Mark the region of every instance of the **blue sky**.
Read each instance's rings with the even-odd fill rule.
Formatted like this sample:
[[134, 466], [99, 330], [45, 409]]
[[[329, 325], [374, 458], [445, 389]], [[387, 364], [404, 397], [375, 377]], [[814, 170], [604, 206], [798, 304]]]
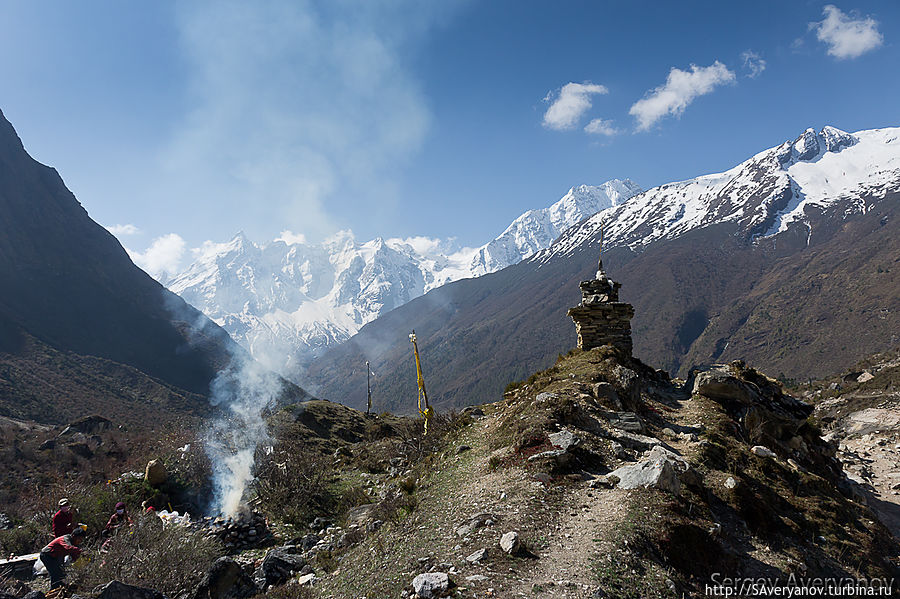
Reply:
[[628, 177], [645, 188], [728, 168], [759, 151], [826, 123], [848, 131], [900, 125], [900, 50], [900, 2], [726, 2], [576, 2], [419, 0], [352, 1], [156, 2], [5, 0], [0, 32], [0, 106], [35, 158], [56, 168], [95, 220], [116, 230], [124, 245], [141, 254], [156, 243], [153, 259], [171, 268], [206, 240], [223, 241], [242, 229], [255, 241], [269, 241], [287, 229], [314, 242], [347, 228], [359, 239], [421, 235], [477, 246], [498, 234], [522, 211], [549, 205], [575, 185]]

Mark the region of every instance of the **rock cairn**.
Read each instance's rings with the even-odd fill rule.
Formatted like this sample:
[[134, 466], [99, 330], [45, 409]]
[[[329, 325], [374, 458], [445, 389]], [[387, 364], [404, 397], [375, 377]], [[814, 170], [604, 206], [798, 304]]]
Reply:
[[618, 302], [618, 291], [621, 284], [611, 280], [603, 270], [601, 264], [595, 279], [580, 282], [582, 301], [578, 306], [569, 309], [567, 313], [575, 322], [579, 348], [585, 350], [605, 345], [612, 345], [624, 351], [630, 356], [632, 352], [631, 319], [634, 315], [634, 308], [630, 304]]
[[202, 524], [206, 529], [206, 535], [219, 539], [229, 552], [236, 551], [255, 546], [272, 538], [265, 519], [260, 513], [250, 511], [240, 513], [234, 517], [203, 518]]

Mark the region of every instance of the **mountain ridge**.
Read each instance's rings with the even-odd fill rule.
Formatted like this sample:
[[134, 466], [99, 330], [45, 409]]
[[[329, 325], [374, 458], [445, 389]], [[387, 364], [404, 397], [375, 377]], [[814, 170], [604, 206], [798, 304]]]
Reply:
[[[743, 357], [783, 376], [821, 375], [887, 346], [900, 325], [896, 273], [898, 200], [900, 196], [900, 149], [893, 130], [876, 130], [883, 159], [860, 173], [842, 169], [856, 186], [840, 182], [842, 194], [798, 195], [785, 167], [834, 166], [832, 156], [854, 166], [867, 141], [821, 150], [807, 163], [798, 158], [807, 151], [808, 134], [760, 153], [729, 171], [651, 189], [566, 231], [554, 245], [517, 265], [472, 281], [451, 283], [373, 322], [343, 346], [332, 349], [310, 366], [310, 376], [322, 396], [360, 406], [360, 364], [368, 360], [379, 377], [374, 395], [388, 408], [404, 409], [415, 390], [405, 339], [394, 329], [416, 328], [433, 400], [449, 407], [496, 398], [507, 383], [550, 364], [556, 353], [565, 353], [575, 342], [571, 321], [560, 315], [578, 302], [578, 281], [592, 277], [598, 261], [600, 224], [605, 228], [603, 259], [610, 276], [623, 283], [621, 298], [635, 306], [637, 314], [632, 324], [636, 356], [682, 376], [691, 365]], [[761, 289], [780, 289], [777, 306], [769, 306]], [[798, 324], [798, 335], [777, 326], [779, 317]], [[829, 325], [843, 334], [841, 344], [831, 348]], [[762, 234], [772, 229], [779, 214], [786, 228], [766, 238]], [[734, 190], [741, 190], [749, 205], [735, 201]], [[847, 259], [852, 247], [872, 248]], [[830, 128], [815, 138], [826, 137], [836, 137]], [[705, 212], [689, 210], [699, 205]]]
[[566, 229], [602, 209], [617, 205], [641, 190], [634, 182], [615, 180], [596, 186], [583, 185], [571, 188], [567, 194], [546, 209], [528, 211], [513, 221], [499, 237], [475, 250], [453, 248], [450, 243], [437, 240], [378, 238], [360, 243], [348, 232], [341, 232], [320, 244], [279, 240], [258, 246], [240, 233], [224, 244], [207, 244], [186, 270], [165, 280], [168, 287], [222, 326], [256, 358], [289, 377], [308, 360], [330, 346], [343, 342], [368, 322], [447, 282], [494, 272], [530, 256], [548, 246]]

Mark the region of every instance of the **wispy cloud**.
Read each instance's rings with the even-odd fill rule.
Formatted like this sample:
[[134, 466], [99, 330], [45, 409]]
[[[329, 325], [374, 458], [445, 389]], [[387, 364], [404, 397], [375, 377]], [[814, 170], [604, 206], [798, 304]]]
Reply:
[[405, 59], [429, 28], [446, 17], [458, 2], [420, 3], [413, 0], [361, 4], [304, 0], [281, 0], [258, 2], [200, 0], [177, 4], [177, 22], [192, 84], [189, 99], [192, 109], [166, 152], [165, 165], [172, 178], [182, 182], [179, 193], [210, 204], [211, 209], [241, 214], [250, 224], [277, 219], [293, 230], [315, 235], [326, 235], [342, 224], [328, 204], [340, 194], [343, 207], [355, 201], [394, 202], [398, 168], [419, 149], [429, 128], [430, 116], [426, 100]]
[[745, 50], [740, 56], [743, 66], [743, 67], [747, 74], [746, 76], [750, 78], [755, 78], [761, 74], [766, 69], [767, 63], [759, 54], [750, 50]]
[[564, 85], [561, 89], [549, 92], [544, 98], [544, 102], [551, 102], [543, 117], [543, 127], [554, 130], [564, 130], [573, 129], [581, 118], [592, 107], [591, 96], [597, 94], [608, 94], [608, 89], [604, 86], [587, 82], [581, 83], [570, 82]]
[[177, 273], [181, 265], [181, 261], [186, 251], [186, 241], [177, 234], [171, 233], [155, 239], [147, 250], [143, 252], [136, 252], [126, 249], [133, 262], [159, 281], [164, 275], [171, 275]]
[[280, 234], [274, 241], [282, 241], [288, 245], [299, 244], [303, 244], [307, 243], [307, 239], [305, 235], [301, 233], [297, 233], [287, 230], [283, 230]]
[[616, 135], [620, 132], [614, 127], [612, 120], [605, 120], [597, 118], [592, 120], [584, 127], [584, 131], [590, 134], [595, 135], [611, 137]]
[[140, 229], [132, 224], [116, 224], [118, 225], [107, 226], [106, 229], [116, 237], [136, 235], [136, 234], [140, 233]]
[[878, 22], [871, 17], [861, 18], [853, 18], [842, 11], [834, 5], [826, 5], [823, 10], [825, 17], [822, 21], [810, 23], [810, 28], [815, 30], [818, 39], [828, 45], [827, 53], [839, 59], [846, 59], [855, 58], [877, 48], [883, 44], [883, 36], [878, 30]]
[[629, 113], [637, 119], [639, 131], [646, 130], [667, 115], [680, 116], [692, 101], [700, 96], [711, 93], [716, 87], [734, 81], [736, 75], [721, 62], [717, 61], [706, 67], [691, 66], [691, 71], [686, 71], [673, 67], [669, 72], [666, 83], [650, 91], [630, 108]]

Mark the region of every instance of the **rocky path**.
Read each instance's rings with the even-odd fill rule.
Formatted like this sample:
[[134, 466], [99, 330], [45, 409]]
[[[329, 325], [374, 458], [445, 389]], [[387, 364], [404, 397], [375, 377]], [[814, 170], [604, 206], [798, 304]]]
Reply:
[[543, 592], [546, 596], [578, 599], [595, 597], [597, 586], [596, 561], [614, 548], [612, 540], [616, 527], [626, 515], [628, 503], [626, 491], [615, 489], [592, 489], [585, 485], [578, 485], [565, 495], [564, 501], [569, 507], [560, 512], [558, 520], [550, 523], [546, 532], [547, 545], [535, 551], [537, 558], [524, 577], [511, 586], [511, 596], [533, 596], [534, 592]]

